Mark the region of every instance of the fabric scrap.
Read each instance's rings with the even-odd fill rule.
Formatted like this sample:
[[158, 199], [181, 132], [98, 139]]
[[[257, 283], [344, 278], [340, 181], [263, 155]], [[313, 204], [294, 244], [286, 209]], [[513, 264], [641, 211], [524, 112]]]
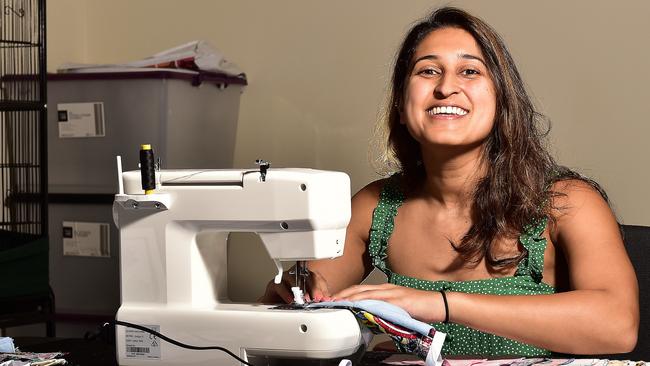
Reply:
[[336, 301], [312, 303], [306, 307], [334, 307], [355, 308], [363, 310], [376, 315], [392, 323], [408, 329], [413, 330], [423, 335], [428, 335], [433, 328], [430, 324], [412, 318], [408, 312], [397, 306], [381, 300], [366, 299], [358, 301]]
[[11, 353], [15, 352], [15, 349], [13, 339], [10, 337], [0, 337], [0, 353]]
[[426, 366], [442, 366], [443, 360], [441, 353], [446, 334], [435, 330], [431, 325], [414, 319], [403, 309], [387, 302], [369, 299], [354, 302], [348, 301], [341, 301], [312, 303], [305, 306], [309, 308], [348, 308], [355, 316], [359, 322], [376, 334], [384, 333], [393, 339], [402, 351], [414, 354], [424, 360]]

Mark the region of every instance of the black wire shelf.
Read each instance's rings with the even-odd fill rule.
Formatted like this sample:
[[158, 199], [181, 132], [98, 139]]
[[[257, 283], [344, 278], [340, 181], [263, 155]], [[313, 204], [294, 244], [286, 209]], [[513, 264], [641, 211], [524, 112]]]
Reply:
[[0, 48], [8, 48], [25, 47], [29, 47], [38, 48], [42, 45], [41, 44], [37, 42], [24, 41], [6, 40], [2, 39], [1, 41], [0, 39]]
[[[48, 227], [47, 196], [47, 140], [46, 73], [45, 0], [0, 0], [0, 229], [16, 235], [12, 236], [13, 244], [27, 243], [26, 239], [21, 239], [25, 235], [46, 236]], [[8, 238], [0, 243], [0, 252], [7, 247]]]
[[40, 166], [39, 164], [31, 163], [0, 163], [0, 168], [39, 168]]
[[0, 101], [0, 111], [5, 111], [9, 112], [14, 111], [37, 111], [46, 108], [44, 103], [39, 101]]

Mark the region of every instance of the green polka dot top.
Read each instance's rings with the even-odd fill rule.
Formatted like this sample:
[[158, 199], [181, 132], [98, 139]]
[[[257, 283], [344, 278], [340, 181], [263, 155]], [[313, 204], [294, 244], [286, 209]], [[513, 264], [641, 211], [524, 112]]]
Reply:
[[[546, 220], [526, 227], [518, 239], [528, 251], [528, 255], [519, 263], [514, 276], [457, 282], [423, 280], [398, 274], [391, 271], [386, 262], [388, 241], [394, 229], [394, 219], [404, 199], [395, 175], [387, 181], [380, 194], [379, 202], [373, 213], [369, 242], [369, 252], [373, 265], [387, 275], [389, 283], [422, 290], [502, 295], [525, 295], [552, 294], [556, 290], [551, 286], [542, 282], [542, 278], [546, 240], [542, 235], [546, 227]], [[491, 334], [485, 333], [456, 323], [434, 323], [434, 328], [448, 334], [442, 351], [444, 355], [457, 355], [495, 357], [500, 356], [546, 356], [553, 355], [550, 351]]]

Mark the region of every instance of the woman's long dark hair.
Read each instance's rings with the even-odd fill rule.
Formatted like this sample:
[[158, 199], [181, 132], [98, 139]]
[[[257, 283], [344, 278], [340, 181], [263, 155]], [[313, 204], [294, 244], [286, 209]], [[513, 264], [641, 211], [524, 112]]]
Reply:
[[420, 146], [400, 121], [400, 110], [406, 81], [413, 68], [413, 56], [418, 45], [432, 31], [448, 27], [463, 29], [473, 36], [482, 52], [496, 91], [496, 108], [494, 126], [484, 145], [483, 157], [485, 161], [486, 175], [480, 179], [473, 193], [473, 203], [471, 212], [473, 224], [458, 244], [452, 244], [464, 260], [477, 264], [484, 258], [494, 268], [508, 268], [518, 263], [527, 254], [525, 250], [516, 258], [496, 259], [491, 254], [492, 243], [499, 237], [512, 237], [537, 220], [553, 218], [550, 214], [552, 198], [560, 194], [549, 189], [558, 180], [579, 179], [585, 181], [596, 189], [607, 199], [601, 188], [594, 182], [567, 168], [558, 165], [545, 148], [544, 141], [549, 129], [546, 118], [536, 111], [513, 60], [501, 37], [486, 23], [462, 10], [450, 6], [433, 11], [427, 18], [413, 26], [405, 38], [396, 58], [392, 79], [391, 92], [386, 111], [387, 147], [384, 158], [388, 164], [401, 171], [407, 183], [420, 181], [424, 176]]

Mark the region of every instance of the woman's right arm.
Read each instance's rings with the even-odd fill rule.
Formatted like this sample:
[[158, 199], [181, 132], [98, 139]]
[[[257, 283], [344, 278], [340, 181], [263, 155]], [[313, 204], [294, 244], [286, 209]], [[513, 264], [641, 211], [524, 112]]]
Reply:
[[[373, 182], [362, 189], [353, 196], [351, 204], [351, 218], [347, 228], [343, 255], [333, 259], [316, 260], [307, 262], [307, 267], [311, 273], [307, 284], [308, 288], [304, 298], [308, 301], [317, 301], [328, 300], [331, 295], [343, 289], [361, 282], [371, 271], [372, 267], [367, 250], [367, 246], [373, 211], [377, 204], [381, 188], [384, 180]], [[276, 284], [272, 281], [267, 285], [266, 292], [260, 301], [270, 303], [282, 301], [288, 303], [294, 300], [290, 288], [295, 281], [293, 275], [289, 275], [287, 270], [283, 276], [283, 280], [280, 284]]]

